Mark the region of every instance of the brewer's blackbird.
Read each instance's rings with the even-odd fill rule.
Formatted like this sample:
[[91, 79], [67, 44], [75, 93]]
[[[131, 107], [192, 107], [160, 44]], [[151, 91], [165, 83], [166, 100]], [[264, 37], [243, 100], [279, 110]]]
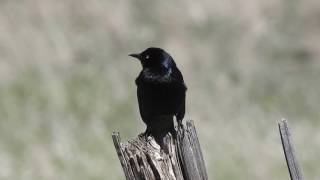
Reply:
[[137, 78], [136, 77], [137, 92], [140, 114], [147, 127], [145, 134], [149, 135], [160, 136], [164, 135], [168, 132], [174, 132], [174, 128], [173, 117], [175, 116], [179, 126], [181, 124], [185, 114], [185, 105], [186, 91], [187, 89], [180, 71], [177, 67], [172, 57], [167, 52], [160, 48], [151, 47], [138, 54], [130, 54], [129, 56], [136, 58], [141, 62], [142, 70]]

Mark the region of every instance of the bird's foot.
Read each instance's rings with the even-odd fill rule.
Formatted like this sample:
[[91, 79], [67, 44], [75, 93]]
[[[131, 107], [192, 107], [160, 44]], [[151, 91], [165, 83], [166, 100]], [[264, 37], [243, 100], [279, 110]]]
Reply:
[[183, 124], [181, 120], [177, 122], [177, 126], [178, 130], [182, 130], [183, 128]]
[[184, 134], [184, 126], [182, 122], [183, 121], [178, 121], [177, 128], [177, 136], [179, 134], [183, 136]]

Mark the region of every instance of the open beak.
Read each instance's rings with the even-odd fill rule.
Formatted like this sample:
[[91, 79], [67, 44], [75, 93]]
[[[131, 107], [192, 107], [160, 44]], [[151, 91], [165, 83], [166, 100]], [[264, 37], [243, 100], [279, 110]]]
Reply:
[[136, 58], [140, 60], [141, 55], [139, 54], [129, 54], [129, 56]]

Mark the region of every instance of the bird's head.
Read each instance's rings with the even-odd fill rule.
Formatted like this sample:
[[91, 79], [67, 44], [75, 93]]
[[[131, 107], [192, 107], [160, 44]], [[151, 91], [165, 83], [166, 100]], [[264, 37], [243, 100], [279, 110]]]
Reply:
[[167, 52], [160, 48], [151, 47], [142, 52], [137, 54], [132, 54], [128, 55], [138, 59], [141, 63], [143, 68], [164, 68], [169, 69], [174, 66], [175, 66], [175, 64], [172, 58]]

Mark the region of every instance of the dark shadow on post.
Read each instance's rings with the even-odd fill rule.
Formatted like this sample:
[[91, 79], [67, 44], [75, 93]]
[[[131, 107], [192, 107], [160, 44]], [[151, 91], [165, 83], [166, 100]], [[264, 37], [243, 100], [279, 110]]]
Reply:
[[115, 147], [125, 175], [127, 180], [202, 180], [207, 180], [208, 178], [202, 153], [196, 131], [193, 121], [187, 121], [185, 126], [176, 128], [176, 138], [169, 133], [165, 137], [164, 145], [166, 150], [164, 152], [156, 142], [153, 137], [147, 137], [141, 134], [135, 139], [125, 142], [121, 142], [119, 133], [113, 133], [112, 136]]

